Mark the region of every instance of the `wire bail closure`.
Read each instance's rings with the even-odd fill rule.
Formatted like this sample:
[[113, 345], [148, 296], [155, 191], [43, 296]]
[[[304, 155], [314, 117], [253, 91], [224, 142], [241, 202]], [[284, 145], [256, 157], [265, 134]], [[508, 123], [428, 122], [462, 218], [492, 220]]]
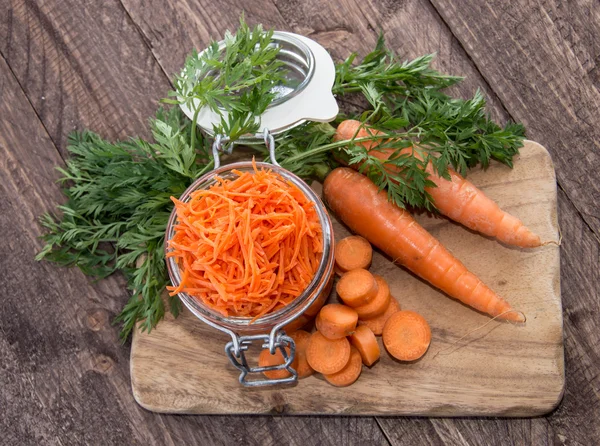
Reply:
[[[284, 384], [288, 384], [296, 382], [298, 377], [297, 371], [291, 367], [295, 357], [295, 344], [293, 340], [282, 331], [277, 331], [273, 330], [269, 335], [265, 334], [238, 337], [237, 335], [232, 336], [232, 341], [228, 342], [225, 347], [225, 351], [231, 363], [240, 371], [239, 382], [246, 387], [261, 387], [271, 385]], [[269, 348], [272, 355], [278, 349], [285, 361], [283, 364], [263, 367], [252, 367], [248, 365], [245, 354], [253, 342], [261, 339], [263, 349]], [[287, 378], [267, 379], [262, 378], [249, 380], [249, 376], [268, 371], [276, 371], [278, 370], [285, 370], [291, 375]], [[290, 354], [288, 354], [285, 347], [289, 347]], [[268, 347], [272, 344], [272, 348]]]
[[[233, 148], [233, 144], [229, 136], [217, 134], [212, 145], [212, 153], [214, 161], [214, 169], [218, 169], [221, 164], [219, 154], [219, 152], [230, 154], [232, 154]], [[277, 162], [275, 152], [275, 140], [268, 128], [265, 128], [262, 135], [264, 143], [268, 149], [271, 163], [276, 166], [281, 167], [279, 163]], [[228, 143], [230, 144], [226, 147], [223, 146]]]

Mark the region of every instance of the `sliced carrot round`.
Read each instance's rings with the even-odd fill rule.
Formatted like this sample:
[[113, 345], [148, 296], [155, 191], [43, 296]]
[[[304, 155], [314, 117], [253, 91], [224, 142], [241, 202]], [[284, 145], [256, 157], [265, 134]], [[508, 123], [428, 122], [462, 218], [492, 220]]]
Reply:
[[335, 373], [344, 368], [350, 358], [351, 347], [349, 341], [345, 338], [330, 340], [317, 331], [312, 334], [306, 350], [306, 358], [310, 366], [316, 371], [325, 374], [330, 374]]
[[397, 312], [401, 309], [399, 304], [396, 299], [392, 296], [390, 296], [390, 301], [387, 308], [384, 313], [380, 315], [373, 318], [359, 320], [358, 325], [361, 326], [365, 326], [369, 327], [376, 336], [380, 336], [382, 334], [385, 324], [391, 315]]
[[430, 327], [426, 320], [416, 312], [410, 311], [399, 311], [391, 316], [385, 324], [383, 332], [383, 341], [387, 350], [394, 358], [405, 361], [412, 361], [418, 359], [424, 355], [430, 345], [431, 339], [431, 332]]
[[362, 358], [362, 362], [367, 366], [373, 365], [380, 357], [380, 349], [374, 334], [367, 326], [359, 326], [350, 338], [351, 343], [359, 352]]
[[368, 271], [364, 269], [356, 269], [347, 272], [341, 277], [336, 286], [337, 293], [344, 303], [351, 307], [356, 307], [368, 304], [374, 299], [378, 291], [378, 284], [373, 275]]
[[[274, 366], [277, 365], [284, 364], [285, 360], [282, 354], [280, 349], [276, 349], [275, 354], [272, 355], [268, 349], [263, 349], [260, 354], [258, 363], [260, 367]], [[291, 373], [286, 370], [273, 370], [271, 371], [264, 371], [263, 373], [267, 378], [272, 379], [282, 379], [291, 376]], [[290, 349], [286, 347], [286, 351], [289, 356], [290, 353]]]
[[385, 312], [390, 301], [390, 290], [386, 281], [380, 276], [374, 274], [374, 278], [377, 284], [378, 290], [374, 298], [368, 304], [357, 307], [355, 307], [356, 312], [358, 313], [359, 319], [370, 319], [380, 315]]
[[361, 236], [349, 236], [336, 243], [335, 248], [335, 253], [336, 271], [343, 273], [352, 270], [361, 268], [364, 269], [368, 269], [371, 264], [372, 258], [372, 248], [369, 242]]
[[324, 378], [331, 384], [338, 387], [348, 386], [354, 383], [360, 376], [362, 369], [362, 362], [361, 355], [355, 347], [351, 347], [350, 358], [346, 366], [341, 370], [332, 374], [324, 374]]
[[295, 341], [295, 357], [292, 366], [298, 374], [299, 379], [307, 377], [313, 374], [314, 371], [306, 359], [306, 350], [311, 334], [303, 330], [298, 330], [289, 334], [289, 336]]
[[356, 328], [358, 320], [358, 313], [353, 309], [343, 304], [333, 304], [325, 305], [318, 314], [316, 320], [316, 329], [328, 339], [336, 339], [343, 338], [352, 334]]

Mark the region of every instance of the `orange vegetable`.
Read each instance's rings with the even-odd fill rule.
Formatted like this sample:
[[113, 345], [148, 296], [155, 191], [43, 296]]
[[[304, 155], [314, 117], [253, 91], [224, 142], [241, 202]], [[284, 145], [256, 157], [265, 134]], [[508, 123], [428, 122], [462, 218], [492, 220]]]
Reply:
[[355, 309], [360, 319], [371, 319], [384, 313], [388, 306], [390, 301], [390, 290], [386, 281], [380, 276], [374, 274], [374, 278], [377, 283], [378, 292], [372, 301], [365, 305], [357, 307]]
[[338, 387], [348, 386], [354, 383], [359, 377], [362, 370], [362, 364], [361, 355], [355, 347], [351, 347], [350, 359], [345, 367], [341, 370], [332, 374], [323, 374], [324, 378], [331, 384]]
[[334, 340], [330, 340], [317, 330], [311, 336], [306, 351], [306, 358], [310, 366], [316, 371], [325, 374], [330, 374], [335, 373], [343, 369], [350, 359], [350, 344], [346, 337]]
[[366, 177], [348, 168], [337, 168], [326, 178], [323, 189], [327, 201], [332, 210], [355, 232], [363, 236], [386, 253], [392, 258], [419, 276], [451, 296], [480, 311], [509, 320], [524, 322], [524, 315], [513, 310], [507, 302], [497, 295], [472, 273], [404, 210], [389, 202], [385, 191], [381, 191]]
[[[260, 354], [258, 363], [260, 367], [274, 366], [277, 365], [284, 364], [285, 360], [282, 354], [280, 349], [276, 349], [275, 354], [271, 355], [270, 351], [267, 349], [263, 349]], [[282, 379], [292, 376], [287, 370], [273, 370], [262, 372], [266, 377], [270, 379]], [[290, 349], [286, 347], [285, 349], [287, 354], [290, 355]]]
[[294, 300], [303, 292], [314, 276], [320, 262], [323, 242], [321, 226], [314, 206], [299, 189], [271, 170], [259, 170], [255, 167], [253, 172], [234, 171], [235, 179], [220, 179], [207, 190], [195, 190], [187, 203], [173, 198], [177, 212], [177, 220], [174, 237], [167, 243], [171, 250], [167, 256], [176, 258], [182, 273], [179, 287], [168, 287], [172, 295], [185, 291], [209, 307], [226, 316], [241, 316], [257, 318], [267, 313], [277, 311]]
[[405, 361], [412, 361], [418, 359], [424, 355], [430, 345], [431, 339], [431, 333], [429, 325], [421, 315], [412, 311], [401, 311], [392, 315], [386, 323], [383, 332], [383, 341], [386, 349], [394, 358]]
[[[453, 170], [449, 169], [451, 180], [444, 179], [434, 172], [432, 164], [428, 163], [426, 170], [431, 181], [435, 183], [437, 187], [428, 187], [424, 189], [432, 196], [435, 205], [439, 212], [473, 230], [495, 238], [507, 244], [522, 247], [536, 247], [542, 244], [539, 236], [530, 231], [519, 219], [505, 212], [492, 200], [469, 181]], [[354, 137], [359, 138], [383, 133], [375, 129], [359, 128], [362, 124], [355, 120], [346, 120], [339, 124], [336, 133], [336, 141], [348, 140]], [[377, 149], [381, 141], [368, 141], [360, 143], [374, 156], [382, 160], [387, 160], [396, 150], [387, 148]], [[418, 151], [408, 147], [402, 151], [422, 159]], [[393, 173], [398, 169], [389, 165], [388, 170]], [[355, 164], [352, 168], [359, 168]]]
[[361, 236], [349, 236], [335, 243], [335, 255], [336, 271], [342, 274], [345, 272], [357, 269], [368, 269], [371, 264], [372, 258], [372, 248], [369, 242]]
[[359, 351], [362, 358], [362, 362], [367, 366], [373, 365], [380, 357], [380, 351], [375, 334], [365, 325], [357, 327], [357, 328], [350, 338], [350, 342]]
[[375, 279], [371, 273], [364, 269], [356, 269], [343, 274], [336, 286], [336, 290], [338, 295], [347, 306], [354, 307], [358, 307], [369, 303], [376, 297], [378, 290], [378, 285]]
[[325, 337], [332, 340], [346, 337], [352, 334], [356, 328], [358, 320], [358, 315], [355, 310], [347, 306], [333, 303], [324, 306], [316, 317], [316, 328]]
[[391, 315], [399, 311], [400, 311], [400, 306], [396, 299], [392, 296], [390, 296], [390, 301], [384, 313], [380, 315], [373, 318], [367, 319], [359, 319], [358, 326], [366, 326], [370, 328], [373, 333], [377, 336], [381, 335], [383, 331], [384, 325]]
[[298, 330], [289, 334], [289, 336], [295, 341], [295, 357], [292, 366], [298, 374], [299, 379], [307, 377], [313, 374], [314, 370], [311, 368], [306, 359], [306, 350], [311, 334], [303, 330]]

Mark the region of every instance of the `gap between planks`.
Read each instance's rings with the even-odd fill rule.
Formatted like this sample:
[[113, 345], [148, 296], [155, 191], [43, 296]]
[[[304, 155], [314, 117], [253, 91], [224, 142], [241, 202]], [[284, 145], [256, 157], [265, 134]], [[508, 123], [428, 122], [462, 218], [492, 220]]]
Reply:
[[18, 78], [15, 74], [10, 65], [0, 50], [0, 56], [3, 62], [7, 67], [11, 75], [21, 91], [23, 95], [26, 99], [33, 112], [37, 118], [44, 131], [48, 137], [48, 139], [52, 144], [53, 148], [57, 151], [60, 158], [63, 162], [66, 162], [59, 149], [58, 146], [50, 134], [46, 126], [40, 116], [20, 82]]

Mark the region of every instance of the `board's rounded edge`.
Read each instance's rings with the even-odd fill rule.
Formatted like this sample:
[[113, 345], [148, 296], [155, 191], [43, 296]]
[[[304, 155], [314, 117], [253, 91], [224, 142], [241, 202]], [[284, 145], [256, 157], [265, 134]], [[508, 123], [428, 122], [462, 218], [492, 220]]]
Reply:
[[[563, 400], [566, 382], [564, 362], [564, 339], [562, 339], [560, 343], [561, 348], [560, 369], [561, 367], [560, 382], [560, 387], [555, 399], [552, 403], [542, 407], [533, 415], [540, 416], [546, 415], [557, 409]], [[551, 166], [555, 184], [554, 195], [555, 210], [553, 223], [555, 226], [557, 234], [560, 239], [560, 227], [558, 221], [558, 195], [555, 165], [551, 154], [545, 146], [533, 140], [525, 139], [524, 144], [530, 145], [535, 147], [546, 155], [549, 161]], [[562, 299], [562, 294], [560, 284], [561, 279], [560, 272], [560, 249], [557, 249], [558, 277], [558, 300], [560, 304], [560, 330], [563, 337], [564, 338], [564, 323]]]
[[[555, 399], [553, 402], [540, 408], [534, 415], [539, 416], [547, 415], [557, 409], [563, 400], [566, 382], [564, 362], [564, 339], [562, 339], [560, 343], [561, 351], [560, 366], [561, 370], [560, 379], [560, 387]], [[532, 140], [524, 139], [524, 144], [530, 145], [535, 147], [546, 155], [550, 163], [555, 183], [554, 194], [555, 211], [553, 224], [555, 225], [557, 234], [560, 239], [560, 227], [558, 221], [558, 195], [555, 164], [551, 154], [547, 148], [542, 144]], [[561, 279], [560, 272], [560, 249], [557, 249], [558, 277], [558, 300], [560, 304], [560, 330], [563, 337], [564, 338], [564, 318], [562, 313], [563, 309], [562, 300], [562, 294], [560, 284]]]
[[550, 162], [554, 178], [556, 181], [556, 171], [554, 161], [551, 154], [547, 148], [543, 145], [535, 141], [527, 139], [524, 139], [523, 142], [524, 146], [527, 145], [532, 145], [541, 150], [546, 155]]
[[136, 378], [137, 374], [135, 369], [138, 362], [136, 360], [137, 348], [140, 341], [139, 337], [143, 335], [137, 327], [133, 331], [131, 344], [129, 369], [130, 373], [130, 378], [132, 394], [136, 403], [144, 409], [152, 412], [161, 413], [169, 413], [159, 407], [158, 407], [145, 400], [145, 393], [140, 389]]
[[142, 392], [140, 392], [138, 388], [135, 369], [137, 361], [135, 360], [137, 347], [139, 339], [137, 339], [140, 334], [137, 327], [133, 331], [132, 336], [130, 354], [130, 361], [129, 366], [131, 387], [133, 396], [135, 401], [139, 405], [143, 408], [150, 411], [154, 411], [154, 408], [143, 400]]
[[[563, 372], [561, 376], [561, 380], [560, 391], [559, 391], [556, 399], [553, 403], [553, 404], [549, 406], [547, 411], [546, 411], [539, 415], [545, 415], [550, 413], [557, 409], [560, 405], [561, 404], [564, 397], [565, 390], [566, 384], [566, 380], [565, 376], [564, 367], [563, 368]], [[563, 349], [563, 355], [564, 353], [564, 347]]]

